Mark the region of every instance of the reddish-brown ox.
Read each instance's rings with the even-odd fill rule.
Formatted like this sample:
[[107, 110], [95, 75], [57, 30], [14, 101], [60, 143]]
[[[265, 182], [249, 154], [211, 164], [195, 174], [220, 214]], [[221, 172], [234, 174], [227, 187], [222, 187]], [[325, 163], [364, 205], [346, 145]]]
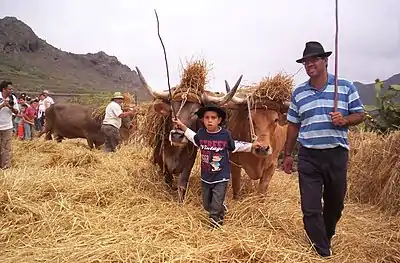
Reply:
[[288, 108], [288, 103], [280, 104], [274, 102], [262, 103], [252, 103], [249, 112], [246, 98], [234, 96], [228, 106], [231, 110], [232, 118], [228, 123], [228, 128], [231, 132], [233, 139], [250, 142], [253, 142], [250, 125], [251, 120], [253, 125], [256, 141], [260, 143], [261, 148], [257, 148], [250, 153], [242, 152], [233, 153], [230, 158], [232, 164], [231, 169], [233, 193], [233, 198], [238, 199], [241, 186], [241, 170], [243, 169], [252, 180], [259, 180], [258, 193], [265, 194], [278, 163], [278, 156], [283, 149], [286, 141], [286, 135], [287, 127], [285, 114]]
[[[230, 92], [223, 96], [217, 96], [212, 92], [205, 92], [199, 96], [191, 94], [176, 96], [178, 90], [174, 90], [173, 99], [170, 103], [168, 99], [169, 92], [165, 91], [159, 92], [153, 91], [146, 81], [139, 69], [136, 67], [140, 79], [143, 85], [154, 98], [153, 108], [157, 113], [168, 117], [166, 124], [166, 131], [168, 135], [161, 138], [157, 143], [153, 153], [153, 163], [158, 165], [161, 170], [164, 171], [165, 181], [172, 187], [173, 174], [178, 175], [178, 189], [179, 201], [183, 200], [185, 195], [189, 177], [197, 155], [197, 149], [187, 139], [182, 131], [173, 127], [171, 106], [179, 118], [186, 126], [195, 131], [202, 127], [202, 123], [194, 113], [203, 105], [212, 102], [218, 105], [222, 105], [228, 102], [234, 95], [240, 83], [242, 75]], [[225, 82], [228, 88], [230, 86]]]
[[[45, 140], [51, 140], [54, 133], [57, 141], [60, 142], [65, 138], [71, 139], [76, 138], [82, 138], [86, 139], [90, 149], [97, 148], [104, 144], [105, 140], [104, 136], [101, 131], [101, 127], [104, 114], [95, 118], [92, 115], [94, 107], [86, 105], [71, 103], [57, 103], [50, 106], [45, 113], [45, 128], [37, 135], [39, 137], [46, 133]], [[131, 129], [131, 119], [128, 117], [122, 119], [122, 125], [120, 129], [122, 141], [124, 139], [123, 135], [128, 134]]]

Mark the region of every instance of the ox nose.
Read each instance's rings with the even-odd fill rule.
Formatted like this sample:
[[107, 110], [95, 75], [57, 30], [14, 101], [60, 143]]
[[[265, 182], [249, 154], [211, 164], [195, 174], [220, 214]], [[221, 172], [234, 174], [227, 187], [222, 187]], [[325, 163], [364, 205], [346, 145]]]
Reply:
[[260, 146], [256, 148], [255, 151], [256, 154], [261, 156], [265, 156], [268, 155], [269, 149], [271, 147], [267, 146]]
[[175, 142], [179, 142], [182, 141], [183, 137], [184, 139], [184, 134], [182, 133], [175, 132], [171, 133], [171, 140]]

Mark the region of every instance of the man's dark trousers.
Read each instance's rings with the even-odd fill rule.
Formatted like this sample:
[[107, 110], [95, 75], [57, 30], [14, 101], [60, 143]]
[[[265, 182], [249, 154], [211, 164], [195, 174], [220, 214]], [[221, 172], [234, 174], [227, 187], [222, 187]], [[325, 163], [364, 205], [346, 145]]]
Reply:
[[[322, 256], [330, 256], [330, 242], [332, 237], [335, 233], [336, 225], [340, 218], [344, 205], [344, 201], [347, 185], [347, 176], [348, 150], [342, 147], [338, 147], [329, 149], [311, 149], [300, 146], [298, 158], [299, 183], [301, 198], [301, 206], [303, 214], [303, 221], [306, 232], [318, 253]], [[324, 205], [322, 208], [321, 197], [324, 201]]]

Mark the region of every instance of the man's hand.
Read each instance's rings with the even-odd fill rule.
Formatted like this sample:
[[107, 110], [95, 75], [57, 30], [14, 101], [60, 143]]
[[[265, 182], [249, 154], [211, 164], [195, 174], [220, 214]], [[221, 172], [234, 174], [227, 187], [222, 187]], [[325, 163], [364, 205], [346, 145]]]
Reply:
[[330, 112], [329, 114], [331, 117], [332, 121], [335, 126], [344, 126], [348, 125], [349, 121], [345, 118], [344, 118], [340, 112]]
[[283, 160], [283, 169], [285, 173], [290, 174], [292, 173], [293, 169], [293, 164], [294, 160], [292, 156], [285, 156]]
[[187, 127], [184, 123], [182, 123], [180, 119], [176, 118], [172, 118], [173, 123], [180, 129], [184, 131], [186, 131]]

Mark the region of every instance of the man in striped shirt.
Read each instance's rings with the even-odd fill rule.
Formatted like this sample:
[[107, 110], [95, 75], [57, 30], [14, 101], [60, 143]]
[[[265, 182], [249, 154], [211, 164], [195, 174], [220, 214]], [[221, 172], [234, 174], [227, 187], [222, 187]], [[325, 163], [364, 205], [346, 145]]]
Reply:
[[[287, 141], [285, 147], [283, 166], [286, 173], [291, 173], [293, 162], [292, 151], [297, 139], [300, 145], [298, 159], [299, 184], [304, 227], [318, 254], [325, 257], [331, 255], [331, 238], [335, 233], [336, 225], [340, 218], [344, 205], [344, 200], [346, 191], [348, 155], [349, 146], [348, 139], [348, 127], [362, 123], [365, 117], [363, 106], [356, 88], [352, 82], [338, 78], [338, 98], [337, 111], [334, 113], [334, 90], [335, 80], [334, 75], [327, 73], [328, 58], [333, 52], [326, 52], [320, 43], [313, 41], [306, 43], [302, 58], [295, 61], [303, 64], [310, 79], [297, 87], [292, 93], [289, 111], [287, 115], [288, 124]], [[321, 198], [325, 200], [322, 208]]]

